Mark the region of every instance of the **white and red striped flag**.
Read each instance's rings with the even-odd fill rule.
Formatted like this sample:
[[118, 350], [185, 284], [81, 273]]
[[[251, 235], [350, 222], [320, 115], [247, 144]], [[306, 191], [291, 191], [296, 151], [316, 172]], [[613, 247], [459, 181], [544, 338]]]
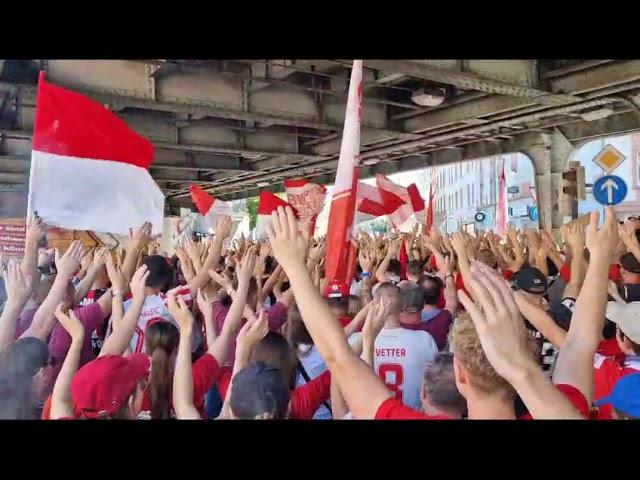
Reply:
[[297, 212], [302, 225], [310, 224], [310, 234], [312, 237], [315, 229], [315, 224], [318, 214], [322, 211], [326, 195], [326, 188], [321, 185], [313, 183], [306, 179], [300, 179], [296, 180], [285, 180], [285, 187], [288, 202]]
[[356, 245], [353, 226], [356, 207], [356, 203], [360, 139], [360, 131], [362, 96], [362, 60], [354, 60], [352, 68], [345, 116], [345, 120], [329, 218], [325, 264], [325, 276], [329, 279], [328, 294], [335, 293], [348, 294], [354, 272], [350, 262], [355, 256]]
[[214, 225], [221, 216], [232, 216], [233, 211], [231, 205], [227, 202], [222, 201], [215, 198], [199, 186], [192, 184], [189, 189], [193, 202], [201, 215], [210, 218]]
[[41, 71], [37, 95], [28, 196], [28, 216], [36, 212], [50, 225], [69, 229], [124, 234], [147, 221], [152, 222], [154, 235], [163, 232], [164, 196], [148, 171], [154, 155], [153, 147], [148, 140], [132, 131], [120, 118], [97, 102], [77, 93], [48, 83]]
[[[267, 237], [267, 227], [271, 222], [271, 216], [272, 212], [276, 211], [279, 206], [285, 207], [291, 205], [268, 190], [262, 190], [259, 195], [259, 202], [257, 211], [256, 230], [256, 239], [261, 239]], [[296, 215], [297, 217], [297, 211], [292, 207]]]
[[390, 180], [385, 175], [379, 174], [376, 177], [376, 182], [381, 194], [385, 207], [388, 212], [389, 220], [395, 228], [398, 228], [411, 217], [414, 213], [418, 214], [424, 212], [425, 204], [414, 182], [406, 188], [396, 184]]
[[505, 170], [505, 165], [503, 160], [502, 165], [502, 170], [499, 178], [498, 189], [498, 193], [496, 217], [496, 233], [499, 235], [504, 235], [507, 229], [508, 219], [508, 205], [507, 188]]

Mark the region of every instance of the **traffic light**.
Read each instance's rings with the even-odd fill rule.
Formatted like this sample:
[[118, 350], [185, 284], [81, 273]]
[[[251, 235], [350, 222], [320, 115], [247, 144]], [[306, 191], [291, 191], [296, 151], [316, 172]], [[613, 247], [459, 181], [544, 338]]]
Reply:
[[586, 200], [585, 169], [578, 161], [570, 161], [568, 170], [562, 173], [562, 192], [560, 204], [561, 208], [563, 214], [576, 218], [577, 214], [577, 200]]

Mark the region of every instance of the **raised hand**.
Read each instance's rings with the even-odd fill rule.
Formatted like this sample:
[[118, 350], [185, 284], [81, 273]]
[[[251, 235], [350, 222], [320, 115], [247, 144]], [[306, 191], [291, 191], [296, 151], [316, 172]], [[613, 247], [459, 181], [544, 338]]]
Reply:
[[611, 207], [606, 207], [605, 212], [605, 219], [603, 227], [600, 229], [596, 228], [599, 220], [599, 211], [592, 212], [589, 225], [586, 231], [585, 244], [589, 251], [590, 257], [598, 257], [608, 261], [615, 252], [619, 241], [618, 230], [618, 224], [616, 219], [615, 210]]
[[475, 325], [484, 353], [498, 374], [511, 383], [516, 375], [535, 363], [529, 350], [527, 333], [512, 291], [506, 281], [494, 270], [478, 262], [472, 262], [470, 285], [478, 299], [477, 304], [462, 290], [458, 292], [459, 298]]
[[257, 259], [255, 254], [252, 249], [249, 249], [239, 263], [237, 267], [237, 276], [239, 284], [242, 283], [248, 285], [249, 282], [254, 273], [256, 266]]
[[385, 320], [388, 318], [390, 309], [390, 301], [386, 298], [380, 298], [378, 301], [373, 303], [372, 307], [368, 311], [362, 332], [363, 336], [374, 341], [384, 326]]
[[83, 325], [72, 310], [68, 308], [68, 305], [63, 302], [58, 304], [55, 311], [55, 316], [64, 329], [70, 336], [73, 342], [80, 343], [84, 340], [85, 333], [85, 329]]
[[55, 263], [58, 274], [70, 278], [78, 270], [83, 252], [83, 247], [81, 242], [76, 240], [71, 243], [64, 255], [60, 255], [58, 250], [55, 251]]
[[111, 257], [109, 250], [105, 247], [101, 247], [94, 251], [93, 257], [92, 266], [97, 268], [103, 266], [106, 262], [107, 257]]
[[197, 296], [196, 298], [198, 307], [200, 311], [203, 315], [211, 314], [212, 310], [212, 306], [215, 300], [210, 294], [202, 289], [198, 289]]
[[230, 232], [232, 223], [230, 216], [226, 215], [219, 219], [215, 228], [215, 239], [221, 241], [227, 238]]
[[126, 288], [126, 280], [123, 272], [120, 266], [115, 266], [112, 255], [108, 251], [105, 256], [105, 263], [107, 271], [108, 276], [111, 282], [112, 293], [119, 293], [124, 295]]
[[25, 242], [27, 245], [34, 246], [39, 244], [46, 236], [47, 226], [42, 219], [38, 215], [34, 215], [29, 221], [26, 228], [26, 238]]
[[268, 315], [266, 309], [261, 309], [257, 318], [248, 319], [237, 335], [236, 342], [238, 353], [248, 357], [249, 353], [253, 350], [254, 346], [266, 336], [269, 330], [268, 321]]
[[188, 256], [192, 259], [200, 259], [200, 253], [198, 249], [198, 244], [194, 241], [190, 239], [184, 243], [184, 249]]
[[462, 232], [456, 232], [450, 236], [451, 245], [456, 254], [460, 257], [467, 254], [468, 239], [466, 237]]
[[636, 234], [636, 227], [635, 222], [628, 221], [623, 224], [619, 226], [619, 236], [622, 241], [629, 251], [635, 249], [633, 248], [638, 248], [638, 240]]
[[38, 254], [38, 265], [37, 263], [38, 268], [46, 268], [50, 267], [54, 259], [55, 249], [50, 249], [40, 248]]
[[168, 295], [167, 299], [168, 299], [167, 305], [170, 313], [177, 323], [181, 334], [190, 334], [194, 325], [194, 318], [189, 308], [182, 297], [180, 296], [176, 299], [176, 295]]
[[4, 280], [8, 301], [18, 305], [24, 305], [31, 293], [32, 289], [33, 278], [30, 276], [25, 276], [18, 261], [14, 259], [9, 261], [4, 267]]
[[146, 290], [145, 290], [147, 278], [149, 277], [150, 273], [146, 265], [141, 265], [135, 272], [130, 282], [130, 287], [132, 295], [134, 299], [142, 299], [146, 298]]
[[94, 255], [94, 251], [93, 249], [89, 249], [82, 257], [80, 262], [81, 270], [86, 272], [92, 264]]
[[129, 229], [128, 247], [139, 247], [144, 244], [148, 242], [151, 236], [152, 224], [149, 222], [145, 222], [142, 226], [134, 231], [131, 229]]
[[298, 230], [298, 224], [292, 209], [289, 207], [284, 208], [278, 207], [277, 211], [272, 213], [272, 219], [271, 223], [268, 227], [267, 232], [274, 255], [278, 262], [285, 270], [298, 262], [302, 262], [304, 264], [309, 242], [309, 237], [308, 232], [300, 233]]
[[374, 264], [371, 253], [365, 250], [361, 250], [358, 257], [359, 263], [362, 270], [364, 272], [372, 273], [373, 266]]

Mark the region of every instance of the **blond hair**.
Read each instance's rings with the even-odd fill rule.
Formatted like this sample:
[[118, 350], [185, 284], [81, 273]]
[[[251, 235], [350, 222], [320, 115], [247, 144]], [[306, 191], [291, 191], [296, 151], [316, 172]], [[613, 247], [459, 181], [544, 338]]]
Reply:
[[[469, 383], [486, 393], [492, 393], [500, 391], [507, 393], [515, 397], [516, 393], [512, 386], [502, 377], [497, 373], [487, 358], [484, 352], [472, 320], [467, 312], [461, 312], [455, 322], [449, 335], [449, 342], [456, 359], [465, 367], [469, 374]], [[528, 335], [528, 345], [532, 358], [536, 358], [540, 351], [537, 341], [532, 335]]]

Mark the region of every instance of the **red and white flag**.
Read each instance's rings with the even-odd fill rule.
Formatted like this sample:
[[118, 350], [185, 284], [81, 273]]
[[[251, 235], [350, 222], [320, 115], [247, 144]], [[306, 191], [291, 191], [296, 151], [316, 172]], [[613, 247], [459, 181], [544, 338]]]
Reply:
[[341, 146], [332, 199], [327, 236], [327, 248], [325, 262], [325, 270], [326, 276], [329, 280], [329, 290], [348, 292], [352, 281], [354, 270], [352, 266], [356, 248], [355, 237], [353, 229], [356, 204], [360, 139], [360, 131], [362, 96], [362, 60], [353, 60]]
[[397, 228], [410, 218], [412, 214], [424, 211], [424, 202], [415, 184], [405, 187], [397, 185], [380, 173], [376, 178], [376, 185], [372, 186], [363, 182], [358, 182], [357, 203], [357, 224], [387, 214], [393, 226]]
[[154, 155], [153, 147], [148, 140], [132, 131], [120, 118], [97, 102], [77, 93], [48, 83], [41, 72], [37, 96], [28, 195], [28, 216], [36, 211], [49, 225], [76, 230], [88, 230], [107, 233], [126, 234], [131, 227], [137, 227], [148, 221], [152, 223], [154, 235], [163, 232], [164, 196], [148, 171]]
[[285, 180], [285, 188], [289, 204], [297, 211], [300, 221], [303, 225], [310, 224], [310, 235], [313, 236], [317, 216], [322, 211], [326, 195], [326, 188], [321, 185], [313, 183], [306, 179], [300, 179], [298, 180]]
[[221, 216], [232, 216], [233, 211], [230, 203], [216, 199], [200, 187], [192, 184], [189, 189], [193, 202], [201, 215], [209, 218], [215, 223]]
[[497, 209], [496, 214], [496, 233], [501, 236], [504, 235], [507, 229], [508, 219], [508, 204], [507, 189], [504, 160], [502, 163], [502, 170], [499, 178], [498, 189]]
[[395, 228], [398, 228], [411, 217], [412, 214], [423, 212], [425, 208], [425, 203], [421, 196], [415, 183], [405, 187], [396, 184], [383, 175], [379, 173], [376, 177], [376, 182], [381, 194], [385, 207], [388, 212], [389, 220]]
[[[276, 211], [279, 206], [285, 207], [291, 205], [271, 192], [266, 190], [260, 191], [259, 199], [259, 203], [257, 211], [256, 232], [256, 239], [261, 239], [267, 237], [267, 228], [271, 221], [271, 216], [272, 212]], [[297, 214], [295, 208], [293, 212]]]
[[431, 228], [433, 227], [434, 221], [434, 209], [435, 187], [433, 181], [432, 181], [429, 188], [429, 202], [427, 211], [426, 216], [426, 220], [425, 224], [426, 228], [426, 232], [430, 232]]

